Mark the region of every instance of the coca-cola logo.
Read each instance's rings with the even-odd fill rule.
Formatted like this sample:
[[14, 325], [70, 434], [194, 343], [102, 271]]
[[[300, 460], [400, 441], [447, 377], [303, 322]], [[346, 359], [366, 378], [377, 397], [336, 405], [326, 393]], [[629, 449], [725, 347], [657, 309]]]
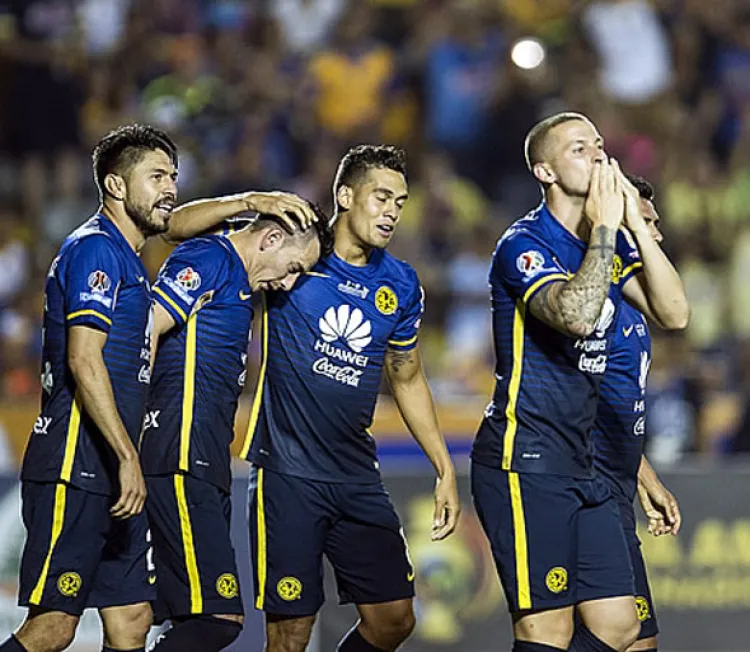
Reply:
[[321, 357], [313, 364], [312, 369], [315, 373], [352, 387], [358, 387], [363, 371], [350, 366], [340, 366], [333, 363], [326, 357]]

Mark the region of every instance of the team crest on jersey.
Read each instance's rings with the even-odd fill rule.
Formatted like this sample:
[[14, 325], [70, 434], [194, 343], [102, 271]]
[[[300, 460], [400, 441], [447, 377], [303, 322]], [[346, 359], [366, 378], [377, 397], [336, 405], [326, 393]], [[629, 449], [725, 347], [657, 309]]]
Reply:
[[516, 262], [517, 268], [520, 272], [527, 276], [533, 275], [539, 271], [542, 270], [545, 262], [543, 255], [539, 252], [534, 250], [529, 250], [519, 255]]
[[198, 272], [197, 272], [191, 267], [186, 267], [177, 274], [175, 279], [177, 284], [184, 289], [188, 291], [193, 291], [198, 289], [201, 284], [201, 278]]
[[615, 254], [613, 258], [612, 267], [612, 282], [618, 285], [623, 275], [623, 265], [621, 257], [619, 255]]
[[650, 610], [650, 606], [648, 601], [645, 597], [641, 596], [636, 596], [635, 600], [637, 612], [638, 620], [642, 622], [650, 618], [651, 616]]
[[76, 597], [82, 586], [82, 581], [80, 575], [75, 572], [66, 572], [59, 576], [57, 584], [58, 591], [65, 597]]
[[394, 291], [386, 285], [379, 287], [375, 294], [374, 301], [375, 305], [379, 312], [387, 316], [392, 314], [398, 309], [398, 299]]
[[103, 294], [108, 292], [111, 287], [111, 282], [109, 277], [104, 271], [96, 270], [89, 275], [88, 280], [88, 285], [93, 293]]
[[545, 581], [547, 587], [550, 592], [557, 594], [566, 590], [568, 585], [568, 575], [567, 570], [563, 567], [554, 567], [547, 573]]
[[277, 585], [277, 593], [282, 599], [289, 602], [300, 599], [302, 592], [302, 583], [295, 577], [288, 576], [281, 579]]
[[229, 599], [235, 598], [239, 592], [238, 582], [235, 576], [230, 573], [224, 573], [216, 580], [216, 588], [217, 592], [222, 598]]

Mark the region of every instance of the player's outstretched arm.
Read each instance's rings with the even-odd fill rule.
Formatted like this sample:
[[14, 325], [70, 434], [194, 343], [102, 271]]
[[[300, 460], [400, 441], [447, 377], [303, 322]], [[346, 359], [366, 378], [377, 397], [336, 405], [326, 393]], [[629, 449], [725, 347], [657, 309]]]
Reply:
[[107, 340], [107, 334], [96, 329], [80, 325], [70, 327], [67, 361], [76, 384], [76, 397], [103, 435], [117, 457], [119, 464], [120, 498], [110, 511], [111, 515], [116, 518], [128, 518], [142, 512], [146, 496], [146, 486], [141, 470], [137, 451], [131, 440], [119, 415], [115, 401], [110, 377], [102, 353]]
[[318, 220], [309, 202], [295, 194], [277, 191], [271, 192], [251, 192], [223, 197], [197, 200], [178, 206], [173, 212], [169, 225], [169, 230], [163, 237], [168, 241], [174, 243], [180, 242], [214, 229], [224, 221], [244, 212], [260, 213], [273, 215], [279, 218], [293, 231], [297, 226], [306, 229]]
[[643, 510], [649, 522], [648, 527], [650, 532], [655, 536], [670, 533], [676, 536], [680, 530], [682, 518], [678, 502], [674, 495], [667, 490], [646, 458], [642, 455], [638, 473], [638, 496]]
[[460, 511], [460, 505], [457, 489], [455, 470], [439, 427], [433, 399], [423, 371], [418, 346], [408, 351], [389, 349], [386, 354], [385, 365], [386, 373], [394, 399], [409, 430], [424, 451], [436, 470], [438, 477], [435, 493], [435, 510], [431, 536], [432, 540], [441, 540], [450, 535], [455, 529]]
[[624, 205], [617, 163], [603, 161], [595, 164], [589, 194], [586, 202], [585, 213], [591, 224], [591, 231], [586, 255], [577, 273], [568, 281], [551, 282], [540, 289], [532, 298], [529, 304], [530, 311], [537, 318], [565, 334], [575, 338], [586, 337], [593, 332], [610, 288], [617, 232], [623, 216]]
[[690, 310], [684, 287], [677, 271], [652, 235], [646, 222], [642, 216], [638, 191], [623, 174], [621, 181], [626, 197], [625, 220], [626, 226], [635, 239], [643, 265], [642, 273], [629, 279], [623, 287], [623, 292], [627, 301], [660, 327], [669, 330], [680, 330], [686, 328], [690, 314]]

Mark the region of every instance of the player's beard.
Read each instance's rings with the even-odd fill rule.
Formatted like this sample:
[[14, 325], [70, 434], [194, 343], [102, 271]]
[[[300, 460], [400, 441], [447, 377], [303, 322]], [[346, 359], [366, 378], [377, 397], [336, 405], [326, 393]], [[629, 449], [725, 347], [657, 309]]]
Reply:
[[124, 206], [126, 212], [139, 230], [146, 238], [166, 232], [169, 224], [165, 221], [162, 223], [158, 223], [153, 220], [152, 216], [155, 206], [147, 207], [135, 203], [131, 203], [126, 200]]

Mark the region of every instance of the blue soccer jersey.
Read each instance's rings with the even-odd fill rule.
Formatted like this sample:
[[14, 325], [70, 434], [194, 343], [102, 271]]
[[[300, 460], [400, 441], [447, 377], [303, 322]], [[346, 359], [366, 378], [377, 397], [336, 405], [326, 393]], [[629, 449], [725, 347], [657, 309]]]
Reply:
[[321, 261], [288, 293], [266, 293], [263, 336], [264, 356], [258, 390], [242, 455], [258, 465], [279, 473], [328, 482], [378, 482], [380, 478], [375, 443], [369, 431], [380, 386], [385, 354], [388, 349], [407, 351], [415, 347], [423, 308], [423, 296], [416, 273], [411, 267], [381, 250], [375, 250], [366, 266], [350, 266], [334, 254]]
[[564, 228], [543, 205], [513, 224], [500, 239], [492, 261], [490, 279], [494, 341], [496, 356], [496, 387], [473, 446], [472, 459], [477, 462], [511, 471], [545, 473], [591, 478], [593, 471], [589, 434], [595, 420], [599, 386], [608, 364], [608, 335], [621, 299], [623, 286], [642, 265], [636, 248], [622, 232], [618, 233], [610, 290], [593, 333], [589, 337], [576, 339], [564, 335], [534, 317], [528, 309], [529, 302], [540, 289], [550, 282], [568, 280], [579, 270], [587, 251], [587, 245]]
[[164, 263], [153, 290], [154, 298], [175, 320], [176, 326], [161, 337], [155, 362], [152, 387], [149, 397], [141, 455], [145, 475], [157, 475], [181, 471], [212, 483], [226, 491], [230, 490], [230, 445], [234, 436], [234, 421], [238, 400], [246, 379], [247, 351], [252, 320], [251, 291], [245, 267], [230, 239], [220, 235], [195, 238], [180, 245]]
[[107, 494], [116, 492], [118, 464], [114, 453], [83, 408], [67, 363], [68, 329], [74, 326], [86, 326], [108, 333], [103, 356], [112, 384], [117, 410], [131, 439], [137, 443], [141, 428], [150, 375], [151, 294], [145, 270], [139, 258], [117, 227], [106, 217], [98, 215], [88, 220], [65, 240], [48, 273], [45, 290], [44, 325], [44, 341], [42, 359], [42, 406], [26, 450], [21, 479], [39, 481], [64, 481], [90, 492]]
[[617, 495], [630, 501], [634, 500], [637, 484], [637, 473], [643, 451], [645, 428], [646, 402], [645, 395], [647, 377], [651, 360], [651, 341], [647, 324], [641, 313], [624, 302], [618, 314], [612, 334], [607, 370], [601, 382], [597, 416], [592, 436], [595, 452], [595, 466], [610, 482]]

